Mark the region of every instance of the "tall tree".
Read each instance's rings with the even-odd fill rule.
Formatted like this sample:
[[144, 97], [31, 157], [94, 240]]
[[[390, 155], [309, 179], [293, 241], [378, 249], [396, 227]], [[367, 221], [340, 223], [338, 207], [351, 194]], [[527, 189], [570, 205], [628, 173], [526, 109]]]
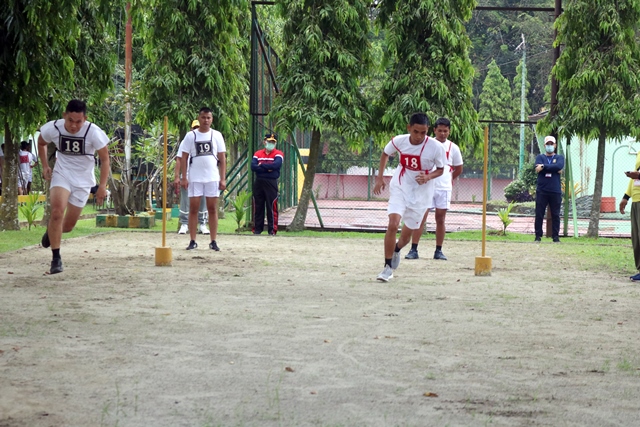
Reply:
[[559, 83], [557, 114], [543, 121], [543, 125], [547, 125], [564, 135], [578, 134], [588, 140], [598, 139], [597, 163], [592, 206], [587, 237], [598, 237], [599, 219], [603, 180], [606, 140], [636, 134], [640, 120], [640, 49], [636, 39], [640, 22], [640, 3], [636, 0], [619, 0], [614, 2], [606, 0], [578, 1], [568, 1], [556, 24], [558, 33], [556, 43], [564, 47], [553, 71]]
[[[467, 25], [467, 30], [472, 41], [471, 59], [478, 72], [480, 78], [474, 81], [475, 106], [479, 106], [482, 84], [489, 63], [495, 59], [505, 77], [512, 80], [516, 72], [516, 67], [521, 54], [516, 48], [520, 43], [523, 34], [528, 44], [527, 59], [527, 69], [531, 87], [528, 98], [533, 111], [538, 111], [546, 106], [543, 99], [544, 89], [552, 64], [553, 22], [553, 15], [548, 12], [480, 10], [475, 9], [473, 13], [473, 17]], [[534, 7], [554, 8], [554, 0], [506, 0], [498, 2], [501, 6]]]
[[[488, 71], [482, 87], [481, 99], [479, 111], [480, 118], [484, 120], [512, 120], [515, 118], [511, 93], [511, 86], [509, 82], [502, 74], [494, 59], [489, 65]], [[492, 158], [500, 159], [500, 164], [517, 165], [519, 160], [519, 141], [516, 137], [518, 129], [511, 125], [499, 124], [492, 125], [491, 140], [491, 154]]]
[[[143, 51], [147, 61], [141, 71], [142, 78], [140, 96], [145, 106], [136, 119], [146, 128], [160, 124], [166, 115], [171, 128], [178, 130], [180, 141], [186, 133], [201, 107], [206, 106], [213, 110], [213, 127], [223, 133], [227, 146], [227, 152], [231, 150], [234, 144], [245, 140], [247, 132], [248, 100], [248, 76], [245, 59], [248, 54], [248, 0], [222, 0], [214, 2], [203, 0], [146, 0], [133, 9], [134, 25], [143, 35], [144, 44]], [[136, 203], [139, 183], [129, 174], [123, 174], [118, 182], [114, 182], [120, 210], [130, 210]], [[227, 165], [233, 160], [233, 156], [227, 156]], [[129, 190], [127, 201], [124, 198], [127, 186]]]
[[416, 111], [424, 112], [434, 120], [441, 115], [452, 118], [452, 137], [462, 146], [474, 146], [481, 142], [480, 129], [477, 122], [477, 112], [473, 109], [471, 87], [474, 71], [469, 58], [470, 42], [463, 23], [469, 19], [476, 4], [476, 0], [461, 0], [454, 3], [447, 0], [385, 0], [379, 3], [377, 22], [386, 32], [388, 53], [387, 60], [390, 65], [390, 76], [383, 82], [379, 99], [376, 105], [376, 115], [379, 119], [377, 131], [396, 132], [404, 130], [409, 116]]
[[142, 90], [147, 105], [143, 119], [150, 123], [159, 121], [166, 115], [171, 123], [184, 134], [202, 106], [209, 106], [213, 112], [214, 122], [212, 126], [221, 132], [228, 141], [237, 142], [245, 138], [247, 133], [248, 99], [248, 79], [246, 56], [248, 52], [248, 27], [249, 21], [246, 17], [249, 11], [248, 0], [221, 0], [214, 2], [203, 0], [149, 0], [146, 8], [138, 8], [135, 13], [144, 15], [151, 7], [152, 13], [148, 16], [144, 52], [150, 63], [143, 72]]
[[18, 229], [17, 188], [17, 146], [12, 136], [21, 134], [23, 130], [33, 131], [46, 120], [48, 115], [58, 115], [70, 97], [75, 96], [94, 101], [99, 100], [111, 83], [110, 77], [115, 58], [109, 51], [111, 28], [109, 24], [114, 11], [121, 3], [102, 0], [71, 0], [55, 3], [43, 0], [16, 0], [5, 4], [0, 10], [0, 39], [4, 48], [0, 51], [0, 114], [4, 129], [7, 166], [3, 174], [3, 202], [0, 208], [0, 229]]
[[368, 36], [369, 32], [368, 0], [277, 0], [276, 4], [285, 20], [283, 32], [284, 49], [278, 74], [281, 88], [281, 95], [276, 100], [271, 115], [275, 120], [276, 128], [290, 132], [296, 127], [312, 131], [309, 156], [303, 187], [296, 213], [290, 226], [290, 230], [300, 230], [304, 227], [319, 155], [321, 134], [326, 129], [335, 130], [352, 139], [367, 132], [368, 128], [367, 104], [359, 86], [360, 80], [368, 71], [371, 59]]

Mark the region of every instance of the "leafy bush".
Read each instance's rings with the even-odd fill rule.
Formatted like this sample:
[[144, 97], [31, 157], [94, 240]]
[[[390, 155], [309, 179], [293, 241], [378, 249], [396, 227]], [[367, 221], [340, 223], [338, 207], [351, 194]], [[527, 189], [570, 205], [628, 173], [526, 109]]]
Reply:
[[498, 216], [501, 220], [503, 224], [503, 235], [507, 236], [506, 235], [506, 228], [514, 221], [509, 216], [510, 213], [515, 204], [515, 202], [511, 202], [506, 208], [500, 208], [498, 211]]
[[533, 165], [528, 165], [521, 170], [521, 171], [518, 179], [506, 186], [504, 192], [506, 200], [510, 202], [526, 202], [534, 200], [535, 190], [537, 183], [537, 174]]
[[252, 198], [252, 193], [245, 190], [237, 194], [233, 201], [233, 205], [235, 209], [234, 213], [235, 215], [235, 220], [237, 224], [237, 228], [236, 232], [240, 232], [241, 227], [244, 225], [244, 220], [247, 207], [247, 202]]
[[533, 164], [526, 166], [520, 171], [519, 179], [525, 182], [525, 184], [534, 189], [534, 193], [537, 185], [537, 178], [538, 174], [535, 170], [535, 168]]
[[20, 205], [19, 209], [27, 221], [29, 230], [34, 226], [38, 216], [38, 211], [43, 207], [42, 203], [38, 202], [39, 194], [35, 193], [31, 193], [28, 197], [27, 202]]
[[523, 181], [518, 179], [513, 181], [505, 187], [504, 194], [507, 201], [512, 202], [524, 202], [533, 201], [534, 199], [530, 191], [531, 188]]

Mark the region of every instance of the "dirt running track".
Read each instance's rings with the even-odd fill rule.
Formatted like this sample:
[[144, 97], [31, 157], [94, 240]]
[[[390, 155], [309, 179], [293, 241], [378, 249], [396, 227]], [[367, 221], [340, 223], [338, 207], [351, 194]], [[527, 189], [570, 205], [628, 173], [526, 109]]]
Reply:
[[420, 261], [403, 261], [388, 285], [374, 280], [381, 267], [382, 238], [374, 240], [248, 236], [219, 236], [220, 253], [207, 250], [203, 236], [198, 236], [202, 248], [188, 253], [184, 236], [168, 235], [174, 258], [173, 267], [154, 267], [154, 248], [162, 243], [159, 234], [121, 232], [64, 241], [62, 250], [66, 272], [46, 277], [50, 252], [37, 246], [0, 256], [0, 427], [91, 426], [631, 426], [640, 423], [640, 355], [640, 292], [626, 277], [604, 271], [586, 273], [565, 254], [554, 267], [548, 263], [569, 245], [488, 243], [486, 254], [494, 259], [492, 277], [474, 277], [475, 256], [480, 255], [480, 243], [449, 242], [444, 249], [450, 261], [431, 261], [433, 240], [425, 242]]

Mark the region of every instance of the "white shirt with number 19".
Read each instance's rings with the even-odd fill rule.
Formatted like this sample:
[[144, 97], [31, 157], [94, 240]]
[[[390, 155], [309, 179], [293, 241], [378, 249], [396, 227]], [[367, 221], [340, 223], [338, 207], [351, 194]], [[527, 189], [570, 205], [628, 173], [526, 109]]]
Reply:
[[179, 152], [179, 156], [182, 156], [182, 152], [189, 152], [188, 178], [190, 182], [211, 182], [220, 181], [220, 176], [218, 166], [218, 161], [219, 153], [226, 153], [226, 146], [222, 134], [218, 131], [211, 129], [207, 132], [203, 133], [198, 130], [188, 131], [180, 145]]

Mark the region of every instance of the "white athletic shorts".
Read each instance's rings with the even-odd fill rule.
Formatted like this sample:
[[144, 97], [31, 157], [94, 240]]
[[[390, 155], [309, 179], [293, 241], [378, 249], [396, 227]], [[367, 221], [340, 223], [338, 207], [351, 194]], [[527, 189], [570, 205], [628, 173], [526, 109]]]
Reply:
[[450, 209], [451, 194], [451, 190], [435, 190], [432, 202], [430, 209], [446, 209], [446, 210]]
[[24, 185], [28, 183], [32, 183], [32, 173], [29, 173], [19, 172], [18, 176], [18, 180], [20, 185]]
[[55, 173], [55, 168], [51, 179], [50, 188], [59, 187], [66, 189], [70, 192], [68, 203], [73, 205], [77, 207], [83, 208], [86, 204], [89, 197], [90, 192], [90, 188], [86, 188], [80, 187], [75, 186], [59, 173]]
[[220, 193], [219, 188], [219, 181], [213, 181], [209, 182], [189, 182], [188, 187], [188, 197], [219, 197]]
[[410, 229], [414, 230], [419, 228], [427, 208], [421, 209], [415, 209], [407, 207], [402, 194], [399, 192], [392, 192], [389, 199], [389, 202], [387, 211], [389, 215], [394, 214], [399, 214], [402, 218], [405, 226]]

